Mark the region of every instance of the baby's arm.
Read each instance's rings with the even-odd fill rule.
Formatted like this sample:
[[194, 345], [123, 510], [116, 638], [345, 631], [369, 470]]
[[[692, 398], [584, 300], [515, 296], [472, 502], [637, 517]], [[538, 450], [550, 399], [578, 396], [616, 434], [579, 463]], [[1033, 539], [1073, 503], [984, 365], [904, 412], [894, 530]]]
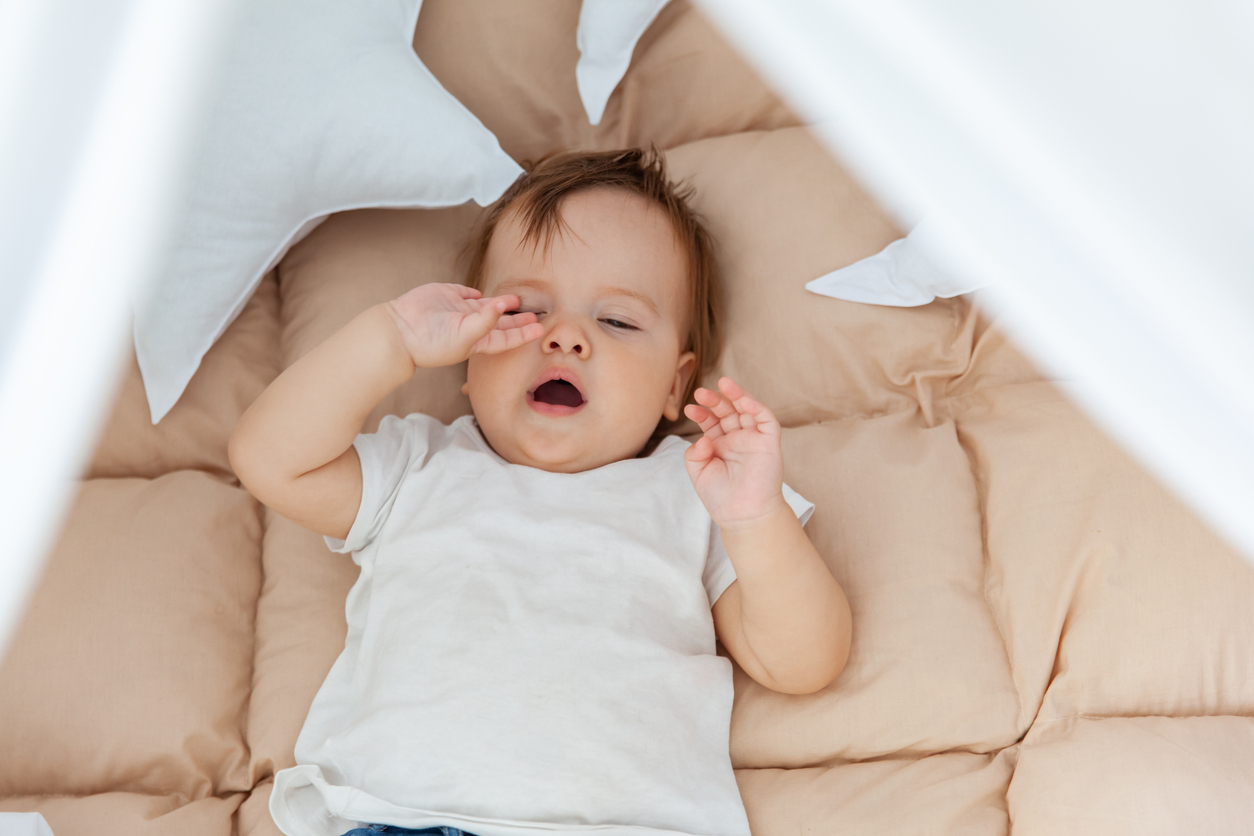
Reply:
[[828, 685], [845, 668], [851, 637], [851, 615], [846, 597], [809, 540], [782, 494], [782, 457], [779, 425], [772, 414], [728, 377], [719, 381], [720, 392], [698, 388], [695, 397], [700, 405], [687, 405], [685, 413], [699, 424], [705, 435], [686, 452], [686, 465], [696, 490], [721, 532], [722, 540], [738, 576], [719, 598], [712, 610], [718, 637], [748, 675], [773, 690], [797, 694], [812, 693]]
[[242, 416], [230, 438], [228, 450], [231, 463], [242, 484], [264, 504], [313, 531], [343, 539], [348, 534], [361, 501], [362, 479], [359, 460], [352, 444], [367, 415], [385, 395], [410, 378], [417, 367], [451, 366], [475, 352], [493, 353], [514, 348], [544, 333], [533, 314], [501, 315], [520, 303], [516, 295], [481, 299], [478, 291], [453, 284], [426, 284], [395, 300], [366, 310], [279, 375]]

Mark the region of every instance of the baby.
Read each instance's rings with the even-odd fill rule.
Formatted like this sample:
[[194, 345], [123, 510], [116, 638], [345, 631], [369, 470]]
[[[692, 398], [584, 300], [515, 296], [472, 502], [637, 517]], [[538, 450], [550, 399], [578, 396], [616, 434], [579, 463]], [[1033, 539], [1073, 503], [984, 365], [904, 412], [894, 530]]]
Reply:
[[[244, 486], [277, 512], [325, 536], [333, 551], [350, 553], [362, 570], [346, 601], [347, 642], [311, 706], [295, 750], [297, 765], [276, 774], [269, 809], [288, 836], [423, 832], [499, 836], [551, 834], [749, 836], [748, 824], [729, 760], [732, 665], [715, 653], [716, 637], [746, 673], [767, 687], [794, 695], [815, 692], [844, 668], [851, 630], [847, 599], [801, 528], [813, 506], [782, 483], [781, 429], [771, 412], [726, 376], [715, 391], [694, 386], [718, 358], [717, 276], [707, 234], [654, 155], [630, 151], [552, 157], [519, 179], [490, 211], [473, 246], [467, 285], [429, 283], [362, 313], [279, 376], [242, 417], [230, 440], [230, 459]], [[472, 414], [444, 425], [423, 414], [384, 418], [376, 434], [357, 434], [374, 405], [421, 368], [465, 361]], [[695, 444], [666, 433], [682, 411], [704, 431]]]

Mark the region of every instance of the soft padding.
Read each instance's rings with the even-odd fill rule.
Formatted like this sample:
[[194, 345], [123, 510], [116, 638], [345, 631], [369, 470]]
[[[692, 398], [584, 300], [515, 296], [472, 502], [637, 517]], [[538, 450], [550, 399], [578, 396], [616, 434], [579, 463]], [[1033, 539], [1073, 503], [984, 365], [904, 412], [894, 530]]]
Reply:
[[1210, 836], [1242, 836], [1249, 833], [1254, 814], [1254, 717], [1139, 717], [1078, 719], [1043, 724], [1024, 742], [1007, 798], [1015, 836], [1173, 836], [1177, 834], [1206, 834]]
[[989, 562], [989, 601], [1006, 634], [1011, 661], [1029, 716], [1040, 710], [1039, 722], [1081, 715], [1190, 714], [1254, 714], [1254, 568], [1233, 552], [1049, 383], [1029, 383], [980, 390], [962, 398], [958, 427], [983, 491]]
[[1014, 765], [1014, 748], [995, 755], [948, 753], [917, 759], [894, 759], [863, 763], [848, 763], [824, 768], [737, 770], [737, 777], [754, 836], [794, 836], [798, 834], [892, 834], [896, 836], [932, 836], [936, 834], [978, 834], [982, 836], [1003, 836], [1008, 832], [1005, 792]]
[[0, 811], [39, 812], [44, 816], [55, 836], [68, 836], [77, 833], [101, 836], [233, 836], [233, 816], [246, 796], [242, 793], [236, 793], [224, 798], [207, 798], [189, 802], [182, 797], [115, 792], [83, 797], [16, 797], [0, 799]]
[[0, 771], [0, 796], [123, 792], [181, 796], [186, 800], [250, 789], [244, 731], [252, 666], [255, 607], [260, 584], [260, 523], [256, 502], [245, 492], [199, 472], [181, 471], [156, 479], [90, 480], [81, 490], [0, 669]]

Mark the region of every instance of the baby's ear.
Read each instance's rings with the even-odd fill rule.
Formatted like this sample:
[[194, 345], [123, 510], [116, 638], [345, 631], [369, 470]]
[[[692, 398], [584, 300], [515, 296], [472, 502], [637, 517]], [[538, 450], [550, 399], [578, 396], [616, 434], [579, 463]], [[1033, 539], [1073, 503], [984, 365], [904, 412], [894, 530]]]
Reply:
[[467, 380], [462, 386], [460, 391], [464, 395], [469, 396], [469, 384]]
[[682, 400], [688, 384], [695, 370], [695, 354], [691, 351], [680, 354], [677, 362], [676, 371], [671, 390], [664, 408], [663, 415], [667, 420], [673, 422], [678, 420], [683, 406]]

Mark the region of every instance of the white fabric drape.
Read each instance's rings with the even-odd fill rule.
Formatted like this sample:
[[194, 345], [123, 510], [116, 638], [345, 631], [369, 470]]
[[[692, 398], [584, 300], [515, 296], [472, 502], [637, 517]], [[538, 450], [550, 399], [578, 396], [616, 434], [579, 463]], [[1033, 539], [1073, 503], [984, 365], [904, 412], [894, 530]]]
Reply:
[[1247, 556], [1254, 560], [1254, 140], [1254, 7], [1239, 0], [1199, 0], [1190, 4], [1109, 0], [923, 2], [906, 0], [697, 0], [705, 12], [780, 89], [888, 208], [904, 220], [926, 215], [944, 242], [950, 262], [992, 286], [983, 292], [1035, 360], [1061, 377], [1075, 398]]
[[99, 427], [129, 335], [130, 297], [146, 280], [160, 243], [162, 206], [176, 180], [178, 155], [207, 45], [224, 4], [201, 0], [1, 0], [0, 5], [0, 529], [7, 539], [0, 560], [0, 653], [4, 647], [74, 487], [74, 481]]

